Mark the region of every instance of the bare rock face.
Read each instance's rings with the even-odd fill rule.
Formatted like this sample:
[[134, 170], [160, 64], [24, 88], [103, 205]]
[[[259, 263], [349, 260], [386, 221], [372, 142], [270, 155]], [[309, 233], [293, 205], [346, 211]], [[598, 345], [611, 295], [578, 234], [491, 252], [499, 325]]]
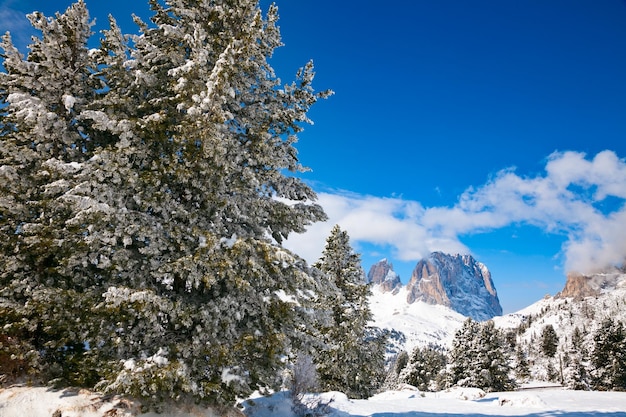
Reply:
[[556, 298], [570, 298], [581, 299], [592, 296], [597, 296], [604, 292], [609, 292], [621, 286], [626, 286], [626, 272], [624, 269], [613, 268], [600, 272], [586, 275], [575, 272], [568, 273], [566, 283], [564, 289], [556, 295]]
[[423, 301], [427, 303], [447, 306], [464, 315], [479, 321], [483, 321], [502, 314], [502, 309], [489, 271], [485, 265], [476, 261], [471, 255], [450, 255], [439, 252], [434, 252], [429, 257], [418, 262], [407, 285], [407, 302]]
[[564, 288], [557, 296], [557, 298], [572, 298], [581, 299], [590, 296], [594, 296], [598, 295], [598, 291], [591, 287], [589, 277], [583, 275], [575, 272], [571, 272], [567, 274], [566, 284]]
[[379, 289], [383, 292], [391, 292], [402, 286], [399, 275], [393, 271], [393, 265], [385, 259], [383, 259], [371, 267], [367, 275], [368, 282], [379, 286]]

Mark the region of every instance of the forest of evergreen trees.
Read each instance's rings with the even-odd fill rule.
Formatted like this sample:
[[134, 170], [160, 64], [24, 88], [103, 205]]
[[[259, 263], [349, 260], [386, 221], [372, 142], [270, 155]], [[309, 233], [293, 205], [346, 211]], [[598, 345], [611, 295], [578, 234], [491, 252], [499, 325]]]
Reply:
[[607, 317], [590, 336], [592, 344], [587, 346], [579, 329], [575, 328], [571, 343], [567, 345], [566, 355], [557, 352], [559, 337], [552, 325], [544, 326], [539, 338], [528, 346], [517, 342], [516, 332], [522, 332], [523, 326], [512, 332], [497, 329], [492, 321], [479, 323], [468, 318], [456, 334], [451, 349], [447, 350], [439, 346], [417, 347], [410, 353], [402, 352], [393, 360], [384, 385], [384, 389], [397, 389], [406, 384], [417, 387], [420, 391], [437, 391], [455, 386], [478, 387], [488, 391], [505, 391], [514, 389], [531, 378], [531, 365], [537, 373], [537, 379], [561, 384], [572, 389], [595, 390], [626, 390], [626, 330], [623, 323]]

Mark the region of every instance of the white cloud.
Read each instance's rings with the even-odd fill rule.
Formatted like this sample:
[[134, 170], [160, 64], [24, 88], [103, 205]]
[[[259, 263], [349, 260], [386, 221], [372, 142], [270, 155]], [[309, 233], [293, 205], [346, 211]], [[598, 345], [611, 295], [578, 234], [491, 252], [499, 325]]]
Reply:
[[477, 188], [470, 187], [460, 197], [453, 207], [424, 207], [418, 202], [395, 198], [385, 198], [341, 192], [319, 194], [319, 202], [325, 209], [329, 217], [329, 222], [313, 225], [306, 234], [292, 236], [285, 245], [310, 261], [316, 260], [320, 255], [332, 225], [338, 224], [349, 233], [353, 241], [391, 247], [395, 258], [406, 261], [417, 260], [436, 250], [452, 253], [466, 253], [470, 251], [458, 238], [465, 234], [488, 231], [516, 224], [531, 224], [551, 233], [556, 233], [568, 237], [563, 249], [566, 261], [564, 268], [584, 272], [614, 264], [626, 261], [626, 206], [623, 201], [613, 211], [603, 212], [596, 206], [610, 196], [618, 200], [626, 200], [626, 162], [611, 151], [603, 151], [590, 160], [583, 153], [571, 152], [554, 153], [548, 157], [544, 175], [523, 178], [512, 169], [502, 170], [485, 184]]

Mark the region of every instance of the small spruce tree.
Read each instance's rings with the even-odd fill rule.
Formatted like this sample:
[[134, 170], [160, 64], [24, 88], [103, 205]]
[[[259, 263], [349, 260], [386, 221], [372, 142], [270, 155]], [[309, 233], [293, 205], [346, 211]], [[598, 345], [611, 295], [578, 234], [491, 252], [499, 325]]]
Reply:
[[461, 386], [469, 386], [478, 387], [490, 391], [506, 391], [515, 388], [515, 383], [510, 376], [511, 369], [509, 361], [508, 351], [504, 347], [504, 336], [496, 327], [492, 320], [482, 323], [478, 323], [468, 318], [455, 336], [449, 360], [451, 366], [448, 381], [453, 384]]
[[372, 395], [382, 383], [385, 375], [384, 360], [386, 341], [386, 333], [377, 332], [369, 325], [372, 315], [368, 302], [370, 288], [365, 282], [364, 273], [361, 267], [359, 255], [350, 246], [348, 233], [335, 226], [327, 240], [322, 256], [315, 266], [322, 272], [328, 281], [327, 289], [324, 295], [319, 297], [319, 310], [329, 309], [331, 319], [327, 326], [321, 330], [324, 345], [314, 356], [318, 369], [321, 384], [324, 389], [341, 391], [353, 398], [366, 398]]
[[589, 363], [589, 356], [583, 333], [577, 326], [572, 333], [571, 339], [567, 353], [568, 360], [564, 371], [564, 382], [569, 388], [577, 390], [589, 390], [591, 386], [590, 376], [586, 365]]
[[452, 347], [449, 353], [449, 361], [450, 367], [448, 371], [448, 376], [446, 379], [449, 385], [472, 386], [477, 386], [474, 381], [474, 374], [473, 364], [478, 355], [479, 346], [476, 342], [476, 336], [478, 335], [480, 326], [479, 323], [467, 317], [460, 329], [456, 333], [452, 343]]
[[626, 390], [626, 331], [622, 323], [610, 317], [606, 317], [602, 322], [600, 326], [595, 332], [593, 336], [593, 346], [591, 354], [592, 374], [592, 380], [594, 388], [600, 390]]
[[408, 363], [404, 369], [400, 372], [399, 381], [416, 387], [421, 391], [431, 391], [437, 389], [436, 384], [437, 378], [440, 373], [446, 366], [446, 355], [439, 350], [432, 347], [426, 347], [422, 348], [416, 347], [411, 354]]
[[548, 324], [543, 327], [541, 335], [541, 350], [544, 355], [549, 358], [553, 358], [556, 354], [559, 340], [558, 336], [554, 328], [551, 324]]
[[523, 381], [528, 379], [530, 376], [530, 369], [528, 361], [527, 354], [522, 346], [517, 345], [515, 352], [515, 369], [514, 367], [515, 374], [518, 379]]

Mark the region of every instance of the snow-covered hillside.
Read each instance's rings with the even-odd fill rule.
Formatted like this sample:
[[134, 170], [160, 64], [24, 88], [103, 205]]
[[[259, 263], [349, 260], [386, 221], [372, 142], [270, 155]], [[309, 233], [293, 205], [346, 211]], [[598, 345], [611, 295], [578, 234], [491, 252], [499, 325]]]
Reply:
[[[593, 383], [593, 373], [598, 364], [593, 364], [592, 355], [598, 338], [606, 337], [612, 323], [626, 323], [626, 274], [613, 272], [596, 274], [589, 277], [589, 282], [598, 288], [591, 297], [579, 294], [589, 294], [588, 287], [575, 296], [567, 297], [560, 295], [545, 298], [514, 314], [495, 318], [496, 325], [515, 337], [518, 364], [521, 353], [528, 366], [527, 378], [558, 381], [569, 387], [580, 389], [589, 388]], [[545, 334], [553, 334], [554, 351], [547, 355], [544, 344]]]
[[384, 329], [392, 330], [391, 345], [389, 350], [390, 354], [398, 353], [403, 350], [409, 352], [417, 346], [421, 347], [431, 345], [450, 346], [456, 332], [466, 318], [462, 315], [445, 306], [428, 304], [421, 301], [408, 304], [407, 299], [407, 288], [403, 287], [394, 292], [382, 292], [378, 286], [373, 286], [370, 305], [374, 318], [374, 325]]
[[[537, 339], [545, 326], [550, 325], [555, 329], [559, 340], [558, 351], [564, 355], [572, 350], [572, 335], [577, 329], [583, 333], [586, 345], [591, 346], [593, 333], [600, 325], [603, 319], [607, 317], [626, 323], [626, 274], [617, 275], [609, 274], [606, 280], [607, 284], [596, 296], [573, 298], [562, 298], [558, 296], [548, 296], [517, 312], [493, 318], [497, 328], [516, 332], [517, 343], [525, 347], [530, 355], [537, 351]], [[378, 285], [373, 285], [370, 304], [374, 317], [374, 325], [381, 328], [392, 330], [391, 345], [388, 353], [392, 355], [404, 350], [410, 352], [417, 346], [437, 345], [446, 347], [450, 346], [456, 332], [467, 318], [445, 306], [428, 304], [420, 301], [412, 303], [407, 302], [407, 287], [401, 287], [392, 292], [382, 291]], [[591, 277], [597, 282], [601, 273]], [[534, 375], [541, 377], [540, 373]]]
[[[572, 297], [562, 298], [558, 296], [547, 296], [533, 304], [517, 312], [503, 316], [494, 318], [497, 327], [505, 329], [523, 327], [523, 340], [530, 340], [533, 334], [539, 334], [545, 325], [552, 325], [562, 336], [563, 341], [569, 337], [576, 327], [589, 333], [596, 329], [604, 318], [610, 317], [626, 323], [626, 273], [618, 276], [611, 274], [607, 276], [614, 285], [603, 289], [598, 295], [578, 298]], [[591, 277], [597, 281], [602, 274], [597, 274]]]

